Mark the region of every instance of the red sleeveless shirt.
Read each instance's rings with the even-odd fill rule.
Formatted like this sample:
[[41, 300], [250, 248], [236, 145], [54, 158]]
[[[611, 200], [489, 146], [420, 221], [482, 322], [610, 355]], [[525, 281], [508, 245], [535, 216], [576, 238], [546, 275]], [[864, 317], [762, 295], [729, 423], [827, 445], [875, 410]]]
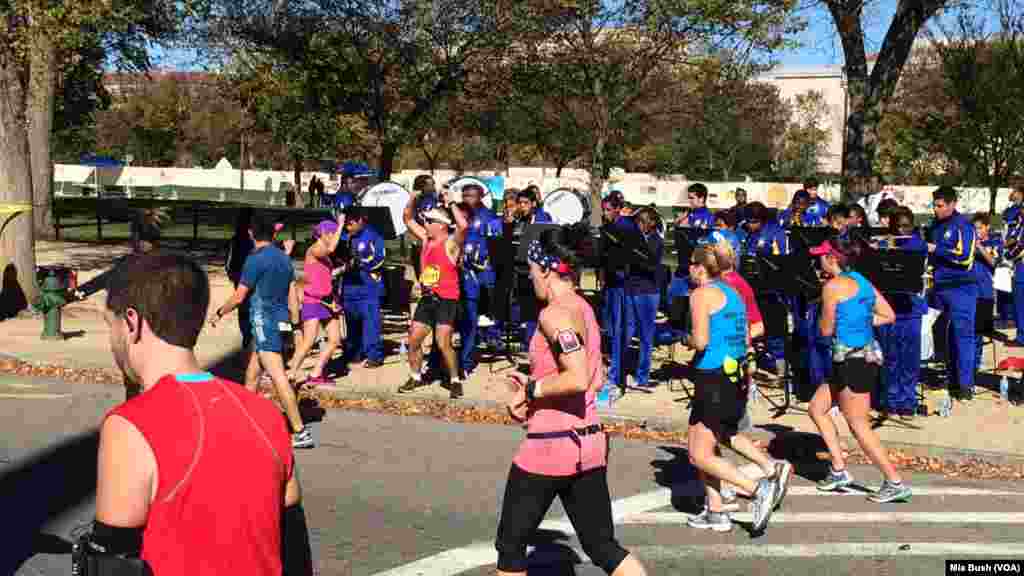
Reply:
[[421, 253], [421, 269], [420, 282], [424, 289], [428, 290], [440, 298], [450, 300], [458, 300], [460, 296], [458, 270], [446, 251], [446, 241], [428, 241]]
[[285, 486], [294, 466], [290, 437], [283, 417], [272, 403], [237, 384], [207, 375], [166, 376], [150, 389], [110, 411], [132, 423], [144, 437], [155, 457], [158, 473], [158, 484], [144, 530], [141, 557], [149, 563], [155, 575], [212, 575], [235, 574], [278, 576], [282, 573], [280, 527]]

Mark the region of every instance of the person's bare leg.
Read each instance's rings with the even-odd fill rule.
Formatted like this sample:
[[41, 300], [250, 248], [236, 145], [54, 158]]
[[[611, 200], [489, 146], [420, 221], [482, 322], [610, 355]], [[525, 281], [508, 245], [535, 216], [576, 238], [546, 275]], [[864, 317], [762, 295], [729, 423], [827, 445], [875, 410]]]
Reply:
[[440, 349], [441, 354], [450, 379], [454, 381], [459, 379], [458, 360], [452, 344], [452, 339], [453, 329], [451, 325], [442, 325], [440, 324], [436, 326], [436, 342]]
[[260, 351], [259, 356], [261, 362], [270, 375], [277, 393], [294, 432], [300, 432], [304, 427], [299, 410], [295, 393], [288, 381], [286, 376], [283, 358], [279, 353], [273, 352]]
[[848, 424], [852, 433], [865, 453], [890, 482], [901, 482], [901, 477], [889, 458], [887, 452], [882, 446], [879, 438], [869, 422], [868, 413], [870, 409], [870, 395], [866, 393], [858, 394], [847, 388], [840, 392], [839, 397], [840, 409]]
[[833, 393], [828, 383], [822, 383], [817, 389], [808, 406], [808, 412], [812, 420], [818, 429], [829, 452], [833, 470], [839, 471], [845, 469], [846, 464], [839, 441], [837, 428], [829, 413], [833, 405]]
[[259, 393], [258, 383], [262, 372], [259, 355], [252, 348], [248, 352], [248, 361], [245, 373], [245, 386], [248, 390]]
[[730, 448], [739, 454], [758, 465], [765, 474], [769, 476], [775, 473], [774, 467], [775, 462], [764, 450], [760, 448], [746, 435], [737, 433], [728, 442]]
[[418, 376], [420, 374], [423, 357], [423, 352], [422, 347], [430, 329], [425, 325], [414, 321], [410, 328], [408, 340], [408, 361], [411, 373]]
[[334, 318], [327, 323], [325, 330], [327, 339], [316, 364], [311, 373], [311, 377], [322, 377], [325, 368], [340, 345], [341, 340], [340, 319]]
[[320, 320], [316, 319], [310, 319], [303, 322], [301, 335], [298, 339], [298, 343], [294, 353], [288, 365], [288, 377], [290, 381], [298, 381], [298, 373], [301, 369], [302, 365], [313, 346], [319, 333]]
[[644, 567], [634, 555], [630, 554], [622, 561], [613, 573], [612, 576], [646, 576], [646, 572]]
[[741, 490], [749, 494], [754, 493], [758, 483], [742, 473], [737, 467], [727, 460], [715, 454], [716, 439], [713, 432], [701, 423], [689, 427], [688, 434], [689, 441], [688, 445], [690, 461], [693, 465], [709, 475], [737, 486]]

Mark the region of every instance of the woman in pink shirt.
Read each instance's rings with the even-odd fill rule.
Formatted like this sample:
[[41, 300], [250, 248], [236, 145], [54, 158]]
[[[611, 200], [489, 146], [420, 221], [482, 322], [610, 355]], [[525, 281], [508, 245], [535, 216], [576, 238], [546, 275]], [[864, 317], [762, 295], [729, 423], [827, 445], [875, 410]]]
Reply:
[[318, 224], [314, 230], [315, 241], [306, 251], [303, 271], [304, 285], [301, 309], [302, 336], [290, 363], [291, 381], [298, 381], [297, 373], [319, 335], [320, 324], [324, 325], [327, 336], [327, 342], [305, 385], [310, 386], [328, 384], [322, 372], [340, 344], [341, 339], [340, 320], [340, 307], [335, 303], [332, 287], [333, 268], [331, 255], [337, 247], [344, 225], [344, 214], [339, 214], [337, 222], [326, 220]]
[[507, 480], [496, 542], [498, 575], [527, 574], [527, 545], [557, 494], [589, 558], [609, 575], [630, 576], [646, 574], [641, 564], [615, 541], [606, 471], [608, 443], [596, 413], [595, 396], [603, 383], [600, 331], [592, 308], [575, 290], [579, 270], [576, 256], [568, 247], [565, 229], [545, 231], [529, 248], [530, 273], [536, 296], [546, 303], [538, 318], [539, 329], [529, 343], [530, 375], [514, 372], [508, 380], [512, 396], [508, 408], [513, 417], [526, 424], [527, 434], [515, 457]]

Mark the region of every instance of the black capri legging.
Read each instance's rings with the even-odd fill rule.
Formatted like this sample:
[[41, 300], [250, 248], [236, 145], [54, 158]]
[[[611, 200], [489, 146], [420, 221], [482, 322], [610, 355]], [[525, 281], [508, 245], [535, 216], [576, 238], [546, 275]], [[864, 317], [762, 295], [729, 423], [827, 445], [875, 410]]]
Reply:
[[498, 570], [506, 572], [525, 572], [527, 568], [526, 548], [557, 494], [560, 499], [586, 553], [596, 565], [610, 575], [629, 554], [615, 539], [605, 466], [575, 475], [562, 477], [531, 474], [513, 464], [507, 481], [497, 535]]

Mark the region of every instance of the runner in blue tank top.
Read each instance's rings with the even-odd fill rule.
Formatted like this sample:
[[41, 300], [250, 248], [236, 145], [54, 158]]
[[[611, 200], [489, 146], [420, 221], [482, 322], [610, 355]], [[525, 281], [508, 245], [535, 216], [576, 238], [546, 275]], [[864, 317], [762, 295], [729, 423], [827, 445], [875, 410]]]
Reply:
[[890, 324], [895, 321], [895, 314], [887, 301], [868, 280], [851, 268], [860, 252], [860, 244], [855, 241], [832, 239], [809, 251], [812, 255], [819, 256], [823, 272], [831, 278], [822, 289], [822, 310], [819, 326], [821, 335], [833, 338], [833, 382], [819, 385], [809, 405], [809, 413], [822, 436], [831, 456], [831, 469], [827, 477], [818, 484], [819, 490], [830, 491], [850, 485], [852, 480], [839, 444], [837, 430], [828, 412], [837, 403], [853, 434], [864, 452], [881, 471], [885, 478], [880, 488], [869, 496], [869, 500], [881, 503], [909, 500], [911, 493], [890, 461], [869, 421], [870, 391], [877, 380], [882, 362], [881, 351], [873, 335], [873, 327]]
[[703, 245], [694, 250], [689, 269], [690, 280], [698, 286], [690, 295], [692, 333], [690, 343], [697, 352], [694, 362], [694, 376], [695, 392], [689, 420], [688, 445], [691, 461], [698, 469], [700, 479], [704, 482], [707, 498], [705, 511], [688, 522], [693, 527], [725, 532], [731, 529], [731, 519], [723, 510], [720, 482], [724, 481], [739, 487], [744, 492], [752, 495], [753, 532], [763, 531], [780, 495], [778, 480], [773, 477], [755, 481], [719, 455], [717, 448], [720, 443], [728, 446], [730, 438], [737, 434], [739, 422], [746, 410], [746, 391], [741, 389], [746, 384], [738, 367], [745, 357], [748, 341], [745, 306], [737, 293], [720, 279], [723, 267], [711, 245]]

